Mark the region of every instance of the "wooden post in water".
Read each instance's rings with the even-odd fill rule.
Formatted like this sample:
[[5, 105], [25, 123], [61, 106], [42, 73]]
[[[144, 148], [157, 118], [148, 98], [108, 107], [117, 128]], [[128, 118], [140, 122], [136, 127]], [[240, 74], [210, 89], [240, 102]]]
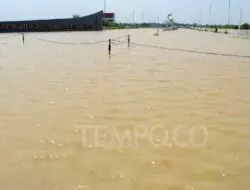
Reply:
[[130, 35], [128, 35], [128, 48], [130, 48]]
[[25, 40], [24, 33], [22, 33], [22, 40], [24, 46]]
[[111, 55], [111, 39], [109, 39], [109, 43], [108, 47], [109, 55]]

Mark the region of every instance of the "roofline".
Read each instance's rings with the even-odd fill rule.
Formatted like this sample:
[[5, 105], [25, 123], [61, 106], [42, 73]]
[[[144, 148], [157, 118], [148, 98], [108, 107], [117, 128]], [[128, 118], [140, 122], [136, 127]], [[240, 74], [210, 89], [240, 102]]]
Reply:
[[38, 22], [49, 21], [53, 21], [68, 20], [76, 20], [84, 18], [89, 17], [100, 14], [103, 14], [103, 11], [98, 11], [98, 12], [88, 15], [77, 18], [66, 18], [50, 19], [46, 19], [30, 20], [20, 20], [16, 21], [18, 20], [14, 21], [0, 21], [0, 23], [6, 23], [4, 22], [8, 23], [10, 23], [14, 22], [12, 23], [25, 22]]

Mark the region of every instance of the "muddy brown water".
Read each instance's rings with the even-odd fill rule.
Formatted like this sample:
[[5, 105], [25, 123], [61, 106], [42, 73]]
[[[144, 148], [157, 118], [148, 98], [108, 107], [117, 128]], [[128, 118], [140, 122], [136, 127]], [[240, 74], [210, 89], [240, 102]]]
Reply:
[[[106, 40], [130, 34], [132, 42], [199, 51], [243, 55], [250, 55], [250, 41], [219, 34], [185, 30], [161, 32], [159, 36], [153, 36], [156, 30], [148, 29], [144, 30], [128, 30], [97, 32], [30, 33], [25, 35], [25, 46], [22, 45], [21, 37], [10, 34], [0, 34], [0, 190], [11, 190], [91, 190], [129, 189], [140, 190], [152, 189], [187, 190], [249, 190], [250, 173], [250, 59], [238, 57], [215, 56], [142, 47], [133, 45], [128, 49], [126, 43], [112, 46], [112, 56], [108, 56], [108, 42], [94, 45], [65, 45], [49, 43], [38, 39], [38, 37], [52, 41], [77, 43]], [[125, 36], [118, 41], [127, 41]]]

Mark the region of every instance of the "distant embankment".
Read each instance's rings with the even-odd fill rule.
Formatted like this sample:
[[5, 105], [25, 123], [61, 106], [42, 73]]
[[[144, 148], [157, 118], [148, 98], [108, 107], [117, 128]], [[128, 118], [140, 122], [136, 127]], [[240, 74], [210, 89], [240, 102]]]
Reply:
[[[225, 33], [237, 36], [245, 37], [250, 38], [250, 30], [245, 30], [229, 29], [217, 29], [217, 32], [220, 33]], [[215, 32], [216, 29], [214, 28], [199, 28], [197, 27], [192, 29], [203, 31], [211, 32]]]
[[[241, 30], [229, 29], [228, 32], [230, 34], [241, 36], [245, 36], [250, 37], [250, 30]], [[219, 32], [224, 32], [225, 30], [220, 29]]]

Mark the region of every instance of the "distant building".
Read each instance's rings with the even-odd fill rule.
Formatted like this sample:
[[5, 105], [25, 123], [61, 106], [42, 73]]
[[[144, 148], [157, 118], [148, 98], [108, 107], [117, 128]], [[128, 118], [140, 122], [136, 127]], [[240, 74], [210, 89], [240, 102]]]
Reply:
[[103, 19], [104, 15], [102, 11], [87, 16], [74, 18], [60, 19], [41, 20], [19, 21], [12, 21], [0, 22], [0, 33], [7, 32], [39, 32], [60, 31], [99, 31], [103, 30]]
[[115, 13], [103, 13], [103, 19], [111, 22], [115, 22]]

